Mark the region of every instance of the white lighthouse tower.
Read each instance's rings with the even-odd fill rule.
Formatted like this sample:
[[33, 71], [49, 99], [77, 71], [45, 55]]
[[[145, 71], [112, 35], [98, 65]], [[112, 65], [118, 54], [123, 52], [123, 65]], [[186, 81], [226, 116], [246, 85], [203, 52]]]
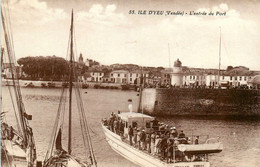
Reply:
[[174, 86], [182, 86], [183, 82], [183, 78], [182, 65], [181, 61], [178, 58], [174, 63], [172, 76], [171, 79], [171, 85]]

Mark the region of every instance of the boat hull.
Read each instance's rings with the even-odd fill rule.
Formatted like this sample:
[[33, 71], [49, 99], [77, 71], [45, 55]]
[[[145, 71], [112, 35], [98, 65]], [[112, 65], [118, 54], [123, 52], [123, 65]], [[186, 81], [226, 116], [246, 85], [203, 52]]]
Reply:
[[122, 141], [120, 136], [110, 131], [107, 127], [102, 124], [102, 128], [106, 137], [106, 139], [109, 144], [113, 150], [125, 158], [140, 166], [145, 167], [193, 167], [197, 166], [198, 167], [208, 167], [210, 166], [209, 162], [185, 162], [171, 163], [167, 163], [162, 161], [157, 158], [150, 155]]
[[27, 167], [28, 165], [27, 166], [26, 154], [25, 150], [24, 150], [12, 141], [10, 140], [2, 140], [1, 143], [2, 143], [2, 147], [1, 152], [2, 152], [1, 159], [1, 166], [6, 167], [11, 167], [9, 166], [16, 167]]

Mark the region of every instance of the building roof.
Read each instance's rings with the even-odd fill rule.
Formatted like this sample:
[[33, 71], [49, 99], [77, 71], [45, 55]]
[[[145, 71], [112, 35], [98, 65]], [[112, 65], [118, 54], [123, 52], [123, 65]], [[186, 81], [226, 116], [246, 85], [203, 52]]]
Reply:
[[173, 73], [173, 68], [166, 68], [162, 70], [161, 69], [161, 73]]
[[111, 71], [111, 73], [128, 73], [128, 71], [124, 70], [115, 70]]
[[225, 72], [224, 74], [228, 76], [253, 76], [257, 74], [260, 74], [259, 72], [251, 71], [250, 72], [248, 68], [236, 67], [238, 68], [235, 68], [231, 70]]
[[148, 115], [140, 113], [132, 112], [124, 112], [117, 115], [121, 118], [121, 119], [126, 121], [127, 120], [130, 118], [133, 119], [143, 119], [143, 118], [147, 120], [147, 119], [154, 120], [154, 117], [152, 117]]
[[259, 84], [260, 84], [260, 75], [257, 75], [253, 77], [248, 81], [248, 83]]

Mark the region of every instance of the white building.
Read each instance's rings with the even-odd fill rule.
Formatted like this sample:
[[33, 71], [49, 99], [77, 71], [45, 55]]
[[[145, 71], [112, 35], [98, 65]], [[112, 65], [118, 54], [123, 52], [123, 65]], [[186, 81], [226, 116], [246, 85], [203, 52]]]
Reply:
[[136, 70], [138, 71], [130, 71], [128, 74], [128, 83], [131, 84], [140, 84], [141, 80], [141, 76], [143, 76], [145, 84], [146, 83], [148, 83], [149, 72], [145, 71], [140, 71]]
[[189, 85], [198, 86], [206, 86], [206, 76], [208, 75], [204, 74], [194, 73], [190, 73], [188, 74], [184, 74], [183, 79], [183, 85], [186, 86], [191, 86]]
[[93, 82], [102, 82], [103, 81], [102, 78], [104, 76], [104, 72], [97, 70], [90, 70], [92, 71], [88, 71], [90, 72], [91, 80]]
[[125, 70], [115, 70], [110, 73], [111, 82], [117, 83], [121, 83], [126, 84], [128, 81], [128, 76], [129, 72]]

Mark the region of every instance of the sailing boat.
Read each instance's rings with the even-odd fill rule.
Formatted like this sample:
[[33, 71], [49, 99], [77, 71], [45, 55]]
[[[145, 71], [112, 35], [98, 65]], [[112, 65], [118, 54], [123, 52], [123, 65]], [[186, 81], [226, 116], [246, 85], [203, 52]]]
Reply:
[[[60, 103], [58, 109], [57, 115], [55, 121], [54, 127], [52, 132], [51, 141], [43, 163], [43, 167], [84, 167], [97, 166], [97, 164], [94, 153], [88, 126], [86, 118], [83, 104], [81, 96], [80, 87], [79, 83], [76, 81], [78, 80], [77, 69], [74, 60], [74, 51], [73, 44], [75, 43], [74, 39], [73, 14], [73, 10], [71, 16], [70, 39], [70, 47], [68, 52], [70, 57], [69, 66], [69, 88], [63, 87], [60, 99]], [[72, 95], [72, 89], [76, 90], [75, 91], [76, 100], [78, 109], [80, 125], [81, 125], [81, 130], [83, 139], [84, 147], [86, 151], [86, 156], [89, 157], [88, 162], [82, 162], [75, 158], [72, 154]], [[65, 111], [66, 95], [67, 90], [69, 90], [68, 125], [68, 144], [66, 151], [62, 145], [62, 139], [64, 120]], [[74, 80], [74, 88], [72, 86]], [[66, 83], [66, 81], [63, 82]]]
[[31, 167], [35, 164], [36, 156], [36, 151], [34, 139], [32, 129], [30, 126], [28, 121], [32, 119], [32, 116], [27, 114], [24, 106], [19, 84], [18, 75], [15, 66], [16, 62], [15, 58], [15, 54], [12, 41], [12, 35], [10, 29], [10, 20], [7, 20], [8, 16], [8, 11], [2, 6], [1, 11], [2, 28], [4, 35], [4, 41], [5, 43], [4, 48], [6, 48], [7, 57], [8, 61], [4, 59], [5, 49], [2, 49], [1, 58], [4, 61], [8, 62], [12, 78], [11, 82], [12, 82], [8, 88], [11, 99], [13, 109], [16, 120], [17, 128], [9, 125], [5, 119], [5, 114], [2, 110], [1, 115], [1, 161], [1, 166], [14, 167], [12, 166], [19, 167]]

